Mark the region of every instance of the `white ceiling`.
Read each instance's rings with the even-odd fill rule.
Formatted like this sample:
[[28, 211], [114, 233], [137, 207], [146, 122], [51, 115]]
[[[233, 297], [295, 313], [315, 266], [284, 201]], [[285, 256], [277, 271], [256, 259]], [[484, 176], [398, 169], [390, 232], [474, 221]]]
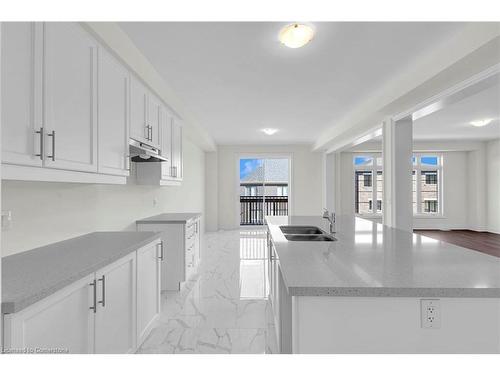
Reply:
[[[451, 37], [465, 26], [460, 23], [314, 23], [317, 33], [311, 43], [300, 49], [289, 49], [278, 43], [277, 34], [284, 23], [198, 23], [146, 22], [142, 23], [119, 23], [123, 29], [164, 78], [199, 122], [219, 144], [280, 143], [312, 143], [333, 123], [370, 96], [376, 94], [377, 89], [418, 57], [426, 53], [447, 38]], [[264, 127], [279, 128], [279, 132], [273, 136], [266, 136], [257, 130]]]
[[[497, 84], [489, 88], [446, 107], [427, 116], [421, 118], [414, 122], [413, 131], [413, 137], [417, 140], [486, 140], [500, 138], [500, 86]], [[471, 121], [486, 119], [489, 118], [494, 119], [494, 121], [488, 125], [483, 127], [475, 127], [470, 125]]]

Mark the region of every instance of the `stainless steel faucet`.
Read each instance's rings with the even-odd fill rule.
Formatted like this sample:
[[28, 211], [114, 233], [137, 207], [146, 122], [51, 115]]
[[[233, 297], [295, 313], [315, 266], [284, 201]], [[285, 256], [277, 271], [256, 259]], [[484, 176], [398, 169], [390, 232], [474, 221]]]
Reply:
[[330, 234], [332, 234], [336, 233], [335, 222], [336, 224], [336, 217], [335, 213], [330, 214], [328, 210], [325, 207], [323, 214], [323, 218], [328, 220], [329, 222]]

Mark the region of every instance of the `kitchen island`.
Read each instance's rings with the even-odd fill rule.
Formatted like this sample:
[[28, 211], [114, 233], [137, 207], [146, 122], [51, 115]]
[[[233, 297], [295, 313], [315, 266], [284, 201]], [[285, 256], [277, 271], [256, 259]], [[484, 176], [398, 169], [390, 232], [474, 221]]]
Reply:
[[320, 217], [304, 216], [267, 216], [266, 221], [268, 230], [270, 295], [274, 316], [274, 322], [281, 352], [288, 353], [500, 353], [500, 259], [426, 237], [384, 226], [378, 223], [356, 217], [338, 217], [336, 225], [335, 241], [290, 241], [282, 232], [281, 226], [314, 226], [329, 234], [328, 221]]

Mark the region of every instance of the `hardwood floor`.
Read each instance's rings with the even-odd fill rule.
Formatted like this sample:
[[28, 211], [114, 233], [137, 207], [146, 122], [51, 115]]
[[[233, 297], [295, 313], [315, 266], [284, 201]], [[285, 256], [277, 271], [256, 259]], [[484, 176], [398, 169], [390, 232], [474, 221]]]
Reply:
[[487, 232], [478, 232], [470, 230], [453, 230], [449, 231], [437, 230], [414, 230], [414, 233], [433, 238], [441, 241], [446, 242], [488, 254], [493, 256], [500, 257], [500, 234], [498, 234]]

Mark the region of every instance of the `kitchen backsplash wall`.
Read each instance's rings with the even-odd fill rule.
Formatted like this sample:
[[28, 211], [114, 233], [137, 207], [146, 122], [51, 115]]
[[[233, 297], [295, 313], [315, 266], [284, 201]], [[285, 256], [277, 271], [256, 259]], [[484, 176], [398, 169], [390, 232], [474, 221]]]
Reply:
[[10, 229], [2, 231], [2, 257], [94, 231], [135, 230], [135, 220], [141, 218], [164, 212], [203, 212], [205, 204], [204, 170], [205, 162], [205, 152], [185, 138], [183, 145], [184, 156], [184, 179], [181, 186], [170, 186], [166, 187], [137, 185], [132, 181], [126, 185], [112, 185], [56, 183], [14, 181], [2, 181], [2, 211], [12, 210], [13, 223]]

